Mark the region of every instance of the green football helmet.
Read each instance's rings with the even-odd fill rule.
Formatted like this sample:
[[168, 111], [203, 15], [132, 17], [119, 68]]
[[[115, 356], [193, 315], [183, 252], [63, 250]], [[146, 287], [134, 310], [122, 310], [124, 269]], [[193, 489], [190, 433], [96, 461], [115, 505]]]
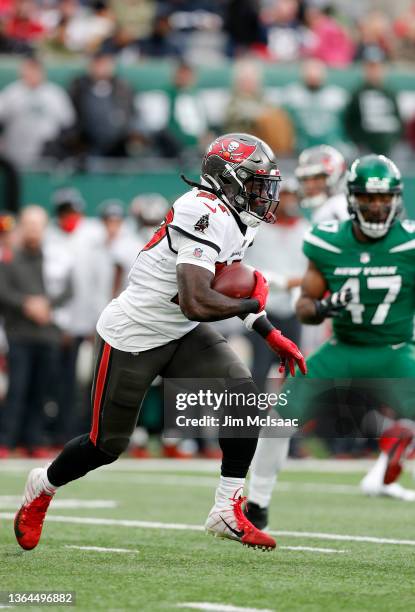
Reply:
[[[356, 159], [352, 164], [348, 174], [347, 187], [348, 210], [351, 216], [358, 224], [362, 232], [367, 236], [373, 239], [378, 239], [385, 236], [402, 210], [402, 194], [403, 188], [401, 174], [396, 165], [386, 156], [372, 154]], [[373, 194], [381, 194], [378, 199], [381, 205], [373, 206]]]

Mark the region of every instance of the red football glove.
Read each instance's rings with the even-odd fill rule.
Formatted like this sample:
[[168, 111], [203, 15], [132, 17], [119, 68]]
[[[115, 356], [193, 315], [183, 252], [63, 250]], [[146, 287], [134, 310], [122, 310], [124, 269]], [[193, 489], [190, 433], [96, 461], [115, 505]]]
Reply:
[[259, 303], [259, 307], [257, 313], [264, 311], [269, 292], [269, 287], [268, 282], [264, 276], [259, 272], [255, 270], [256, 284], [254, 289], [250, 297], [257, 300]]
[[292, 376], [295, 376], [295, 361], [298, 365], [300, 370], [304, 376], [307, 372], [307, 369], [304, 357], [294, 342], [282, 335], [281, 331], [274, 329], [266, 336], [265, 340], [272, 350], [278, 353], [280, 357], [280, 361], [279, 372], [284, 373], [287, 361], [288, 363], [289, 369]]

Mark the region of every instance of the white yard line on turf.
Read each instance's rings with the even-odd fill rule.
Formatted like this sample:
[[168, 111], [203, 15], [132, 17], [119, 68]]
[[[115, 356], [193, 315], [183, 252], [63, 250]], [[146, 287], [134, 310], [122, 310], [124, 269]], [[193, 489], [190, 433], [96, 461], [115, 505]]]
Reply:
[[[54, 508], [67, 509], [101, 509], [116, 508], [119, 504], [114, 500], [99, 500], [101, 499], [93, 500], [71, 499], [63, 499], [59, 500], [54, 500]], [[21, 496], [2, 495], [0, 498], [0, 509], [13, 509], [19, 506], [23, 500]]]
[[279, 545], [278, 548], [280, 549], [298, 551], [317, 552], [330, 554], [333, 553], [345, 553], [349, 551], [339, 549], [323, 548], [303, 546], [283, 546]]
[[[129, 553], [137, 553], [140, 551], [136, 550], [117, 548], [113, 548], [90, 546], [66, 545], [65, 544], [65, 548], [77, 549], [80, 550], [102, 552]], [[341, 550], [329, 548], [323, 548], [303, 546], [278, 546], [279, 549], [297, 551], [315, 552], [322, 553], [343, 553], [348, 552], [345, 550]]]
[[[146, 485], [157, 485], [177, 487], [187, 487], [216, 488], [218, 481], [218, 477], [213, 478], [208, 476], [201, 478], [196, 476], [180, 475], [182, 476], [168, 475], [157, 475], [138, 473], [121, 473], [116, 474], [105, 471], [94, 475], [95, 481], [101, 480], [107, 482], [112, 482], [116, 483], [125, 482]], [[304, 492], [341, 494], [354, 495], [361, 494], [358, 485], [327, 484], [321, 483], [277, 482], [276, 486], [277, 490], [284, 491], [292, 491], [300, 493]]]
[[312, 532], [289, 531], [283, 530], [270, 530], [269, 533], [274, 536], [300, 537], [315, 539], [354, 542], [362, 542], [386, 545], [400, 545], [415, 546], [415, 540], [398, 539], [369, 536], [361, 536]]
[[119, 553], [132, 553], [136, 554], [140, 551], [137, 550], [118, 548], [110, 548], [104, 547], [88, 546], [66, 545], [65, 544], [65, 548], [68, 548], [89, 551], [97, 552], [114, 553], [112, 552]]
[[198, 610], [203, 610], [213, 612], [274, 612], [269, 609], [262, 609], [247, 607], [242, 607], [225, 604], [216, 603], [200, 602], [188, 602], [177, 604], [177, 607]]
[[[218, 473], [220, 466], [220, 462], [216, 460], [196, 459], [185, 460], [163, 459], [144, 459], [140, 460], [130, 459], [122, 459], [107, 466], [103, 466], [101, 470], [117, 472], [141, 471], [146, 472], [181, 472]], [[289, 459], [284, 469], [293, 472], [328, 472], [339, 473], [364, 472], [373, 466], [374, 460], [362, 459], [341, 460], [325, 459], [309, 459], [303, 460]], [[44, 464], [45, 461], [34, 459], [9, 459], [0, 461], [0, 472], [25, 472], [32, 468]], [[414, 463], [410, 461], [409, 465]]]
[[[47, 518], [48, 522], [66, 523], [92, 525], [113, 526], [117, 526], [134, 528], [172, 530], [195, 531], [199, 532], [204, 531], [204, 527], [200, 525], [176, 523], [170, 523], [143, 521], [137, 520], [114, 519], [91, 517], [83, 517], [56, 515], [51, 514]], [[361, 542], [390, 545], [400, 545], [415, 546], [415, 540], [396, 539], [370, 536], [362, 536], [324, 533], [318, 532], [311, 532], [272, 530], [269, 534], [278, 536], [317, 539], [338, 541]], [[14, 520], [14, 513], [0, 512], [0, 518]]]

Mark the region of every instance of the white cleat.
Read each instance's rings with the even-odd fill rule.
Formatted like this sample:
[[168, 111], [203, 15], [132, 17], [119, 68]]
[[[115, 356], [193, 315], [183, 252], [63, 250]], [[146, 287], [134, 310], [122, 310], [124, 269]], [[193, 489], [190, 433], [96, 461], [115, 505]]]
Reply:
[[385, 496], [404, 501], [415, 502], [415, 491], [403, 487], [398, 483], [392, 483], [388, 485], [380, 485], [377, 489], [373, 488], [367, 489], [361, 484], [361, 489], [364, 494], [371, 496]]
[[383, 460], [380, 456], [375, 465], [362, 480], [360, 483], [360, 490], [366, 495], [375, 497], [376, 496], [384, 496], [405, 501], [415, 502], [415, 491], [403, 487], [398, 483], [394, 482], [390, 484], [384, 484], [383, 479], [387, 462], [387, 457]]
[[247, 518], [244, 514], [242, 508], [242, 504], [246, 501], [245, 497], [237, 496], [237, 491], [232, 499], [231, 497], [229, 506], [222, 508], [213, 507], [209, 514], [205, 524], [205, 528], [208, 533], [217, 537], [225, 538], [234, 540], [248, 546], [265, 550], [270, 550], [276, 547], [276, 542], [271, 536], [256, 528]]

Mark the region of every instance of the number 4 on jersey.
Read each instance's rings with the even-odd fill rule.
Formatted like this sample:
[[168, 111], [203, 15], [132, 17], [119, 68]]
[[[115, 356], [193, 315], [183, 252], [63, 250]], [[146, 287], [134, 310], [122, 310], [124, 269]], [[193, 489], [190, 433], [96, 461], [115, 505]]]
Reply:
[[[367, 277], [367, 288], [370, 290], [387, 290], [382, 302], [378, 305], [374, 314], [370, 322], [373, 325], [379, 325], [383, 324], [388, 314], [391, 305], [396, 299], [400, 291], [402, 283], [402, 278], [400, 275], [390, 276]], [[352, 322], [356, 324], [362, 324], [365, 305], [360, 303], [360, 280], [357, 278], [349, 278], [340, 289], [343, 290], [350, 288], [354, 297], [346, 307], [351, 313]]]

